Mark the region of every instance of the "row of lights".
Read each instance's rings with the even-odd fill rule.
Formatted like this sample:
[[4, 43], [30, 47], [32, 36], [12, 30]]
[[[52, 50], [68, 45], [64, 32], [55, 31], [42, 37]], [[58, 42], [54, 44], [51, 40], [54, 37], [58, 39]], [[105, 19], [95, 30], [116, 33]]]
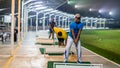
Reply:
[[[101, 9], [97, 10], [97, 9], [90, 8], [89, 11], [92, 12], [93, 11], [97, 11], [102, 14], [103, 13], [108, 12], [109, 15], [112, 16], [114, 15], [114, 12], [113, 11], [109, 11], [109, 12], [105, 9]], [[84, 6], [76, 5], [75, 4], [75, 8], [80, 8]]]
[[[107, 12], [105, 10], [101, 9], [99, 9], [98, 12], [102, 14], [102, 13]], [[109, 15], [111, 15], [112, 17], [113, 13], [112, 11], [111, 11], [109, 11]], [[89, 11], [95, 11], [95, 9], [90, 8]]]

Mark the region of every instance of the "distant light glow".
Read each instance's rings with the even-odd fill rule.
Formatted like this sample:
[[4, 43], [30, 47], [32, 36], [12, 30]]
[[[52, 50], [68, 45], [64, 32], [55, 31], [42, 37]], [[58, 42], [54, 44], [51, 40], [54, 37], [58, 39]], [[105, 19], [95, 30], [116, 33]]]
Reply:
[[79, 6], [77, 5], [75, 5], [75, 8], [79, 8]]
[[109, 15], [113, 15], [113, 11], [112, 13], [110, 10]]
[[73, 7], [78, 8], [82, 8], [86, 6], [82, 5], [77, 4]]
[[89, 11], [92, 11], [92, 8], [90, 8]]
[[103, 9], [102, 11], [101, 9], [97, 12], [102, 13], [103, 13]]
[[107, 12], [107, 10], [103, 8], [102, 8], [98, 10], [99, 13], [103, 13]]
[[41, 7], [35, 9], [38, 10], [48, 8], [44, 6]]

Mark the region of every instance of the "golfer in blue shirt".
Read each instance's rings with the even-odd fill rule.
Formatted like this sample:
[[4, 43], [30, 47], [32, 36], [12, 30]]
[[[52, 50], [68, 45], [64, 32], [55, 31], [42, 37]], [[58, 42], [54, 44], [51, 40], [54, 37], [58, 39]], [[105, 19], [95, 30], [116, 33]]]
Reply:
[[74, 22], [71, 22], [70, 27], [70, 33], [68, 35], [67, 43], [64, 55], [64, 62], [67, 62], [68, 60], [70, 49], [72, 44], [74, 43], [76, 48], [77, 56], [77, 62], [80, 63], [81, 63], [81, 48], [80, 37], [83, 27], [83, 23], [81, 22], [81, 18], [80, 14], [76, 14], [75, 17]]

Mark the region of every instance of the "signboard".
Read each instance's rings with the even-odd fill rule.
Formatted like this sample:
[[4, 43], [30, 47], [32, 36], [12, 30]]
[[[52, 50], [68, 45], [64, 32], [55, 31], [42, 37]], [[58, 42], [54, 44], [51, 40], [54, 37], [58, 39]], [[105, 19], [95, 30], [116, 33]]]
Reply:
[[5, 15], [4, 18], [4, 23], [11, 23], [11, 16], [9, 15]]

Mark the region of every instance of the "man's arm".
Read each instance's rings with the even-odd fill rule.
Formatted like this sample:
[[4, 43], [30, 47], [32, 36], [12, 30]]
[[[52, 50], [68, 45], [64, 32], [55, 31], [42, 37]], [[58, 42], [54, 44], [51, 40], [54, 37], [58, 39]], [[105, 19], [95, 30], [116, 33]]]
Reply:
[[72, 35], [73, 39], [74, 41], [75, 39], [75, 37], [74, 30], [71, 30]]
[[82, 29], [79, 29], [77, 36], [77, 38], [75, 40], [75, 44], [77, 44], [79, 39], [80, 39], [80, 37]]

